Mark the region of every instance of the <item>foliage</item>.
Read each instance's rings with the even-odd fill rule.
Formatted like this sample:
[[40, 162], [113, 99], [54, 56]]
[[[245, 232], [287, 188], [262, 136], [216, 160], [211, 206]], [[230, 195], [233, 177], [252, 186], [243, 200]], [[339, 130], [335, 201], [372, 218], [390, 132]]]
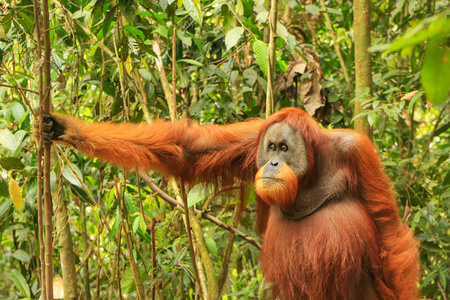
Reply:
[[[168, 118], [169, 112], [161, 80], [155, 44], [160, 43], [162, 60], [169, 82], [176, 76], [178, 115], [195, 119], [202, 124], [235, 122], [250, 117], [263, 117], [267, 67], [267, 43], [264, 32], [268, 26], [267, 2], [261, 0], [211, 1], [145, 1], [63, 1], [51, 1], [52, 83], [52, 102], [55, 110], [93, 121], [105, 120], [139, 122], [156, 118]], [[399, 199], [400, 210], [420, 242], [423, 276], [421, 282], [422, 296], [441, 300], [450, 290], [449, 236], [450, 188], [449, 157], [450, 150], [449, 77], [449, 5], [448, 0], [372, 1], [373, 95], [364, 95], [365, 114], [374, 129], [375, 141]], [[88, 246], [95, 245], [88, 261], [92, 293], [99, 299], [117, 298], [119, 281], [123, 293], [136, 299], [136, 288], [130, 265], [130, 254], [120, 222], [118, 199], [124, 198], [126, 224], [133, 240], [133, 253], [138, 263], [141, 279], [148, 294], [154, 285], [160, 297], [168, 299], [190, 299], [195, 297], [195, 281], [186, 233], [180, 211], [171, 208], [138, 180], [135, 173], [119, 169], [65, 148], [70, 164], [55, 150], [51, 173], [53, 197], [58, 198], [57, 188], [62, 187], [62, 197], [67, 203], [77, 263], [82, 261], [87, 249], [81, 242], [80, 202], [86, 203]], [[36, 56], [35, 20], [32, 0], [6, 1], [0, 15], [0, 221], [0, 295], [6, 299], [29, 298], [36, 299], [39, 295], [39, 245], [37, 222], [37, 148], [32, 136], [32, 124], [39, 109], [37, 75], [44, 61]], [[327, 127], [352, 127], [352, 105], [355, 95], [343, 76], [342, 67], [346, 68], [353, 79], [352, 3], [348, 1], [326, 1], [326, 10], [311, 2], [287, 1], [280, 4], [277, 46], [276, 78], [288, 78], [279, 82], [276, 98], [277, 107], [302, 106], [309, 94], [301, 90], [316, 85], [320, 77], [320, 99], [328, 99], [328, 103], [320, 103], [328, 118], [315, 114]], [[263, 295], [265, 288], [258, 262], [258, 250], [243, 240], [235, 237], [223, 299], [249, 299]], [[204, 201], [213, 191], [194, 188], [189, 195], [189, 204], [200, 209], [204, 204], [208, 212], [229, 225], [232, 221], [239, 196], [227, 192], [221, 193], [209, 204]], [[216, 275], [220, 273], [224, 260], [228, 231], [203, 220], [201, 224]], [[237, 228], [254, 238], [255, 202], [251, 199]], [[325, 11], [330, 15], [345, 66], [340, 65], [331, 34], [323, 21]], [[152, 265], [152, 236], [148, 225], [155, 219], [156, 269]], [[155, 173], [151, 176], [169, 193], [167, 180]], [[56, 275], [61, 273], [58, 246], [53, 263]], [[290, 72], [303, 64], [304, 72]], [[177, 70], [171, 70], [173, 59]]]

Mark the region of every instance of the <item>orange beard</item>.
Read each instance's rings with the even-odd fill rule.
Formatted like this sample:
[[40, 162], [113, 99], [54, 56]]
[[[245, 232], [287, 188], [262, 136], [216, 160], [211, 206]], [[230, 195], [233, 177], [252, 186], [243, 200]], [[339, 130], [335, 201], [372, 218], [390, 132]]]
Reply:
[[260, 168], [255, 177], [255, 191], [261, 198], [264, 201], [270, 205], [278, 204], [282, 207], [287, 207], [293, 204], [296, 198], [298, 186], [298, 180], [293, 170], [284, 163], [283, 164], [278, 172], [273, 175], [273, 177], [263, 177], [263, 170], [265, 166]]

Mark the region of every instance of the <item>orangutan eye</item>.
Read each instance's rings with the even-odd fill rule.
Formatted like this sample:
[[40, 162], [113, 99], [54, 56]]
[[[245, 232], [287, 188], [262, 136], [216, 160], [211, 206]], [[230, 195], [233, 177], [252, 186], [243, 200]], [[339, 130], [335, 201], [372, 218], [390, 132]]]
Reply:
[[288, 148], [288, 146], [287, 145], [283, 143], [283, 144], [280, 145], [280, 150], [283, 152], [287, 152]]
[[269, 150], [272, 151], [276, 151], [276, 147], [275, 144], [271, 143], [269, 145]]

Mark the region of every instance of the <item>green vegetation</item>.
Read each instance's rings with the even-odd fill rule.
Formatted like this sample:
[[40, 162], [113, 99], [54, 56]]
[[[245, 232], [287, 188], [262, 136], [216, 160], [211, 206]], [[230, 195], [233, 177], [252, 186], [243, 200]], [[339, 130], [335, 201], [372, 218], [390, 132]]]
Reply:
[[[398, 198], [399, 209], [420, 242], [422, 273], [420, 284], [423, 298], [447, 300], [450, 293], [450, 113], [450, 12], [448, 0], [399, 0], [371, 1], [371, 48], [372, 88], [361, 89], [355, 94], [355, 66], [353, 32], [353, 3], [348, 1], [287, 1], [279, 1], [275, 60], [274, 110], [289, 106], [303, 107], [327, 128], [352, 128], [355, 120], [365, 118]], [[50, 1], [51, 85], [51, 103], [55, 111], [73, 115], [88, 121], [149, 122], [157, 118], [192, 118], [203, 124], [224, 124], [252, 117], [265, 117], [269, 42], [269, 1], [258, 0], [214, 1], [179, 0], [59, 1]], [[200, 287], [206, 294], [215, 279], [221, 299], [256, 299], [265, 289], [258, 260], [259, 250], [254, 245], [207, 220], [193, 216], [194, 237], [203, 236], [206, 247], [194, 243], [201, 285], [196, 283], [182, 211], [161, 200], [135, 173], [87, 157], [66, 147], [52, 147], [50, 182], [54, 206], [53, 269], [55, 277], [66, 273], [65, 292], [66, 299], [119, 299], [119, 294], [138, 299], [137, 285], [143, 298], [174, 299], [195, 299]], [[40, 249], [37, 196], [38, 192], [37, 145], [33, 138], [33, 123], [42, 110], [39, 106], [40, 77], [43, 73], [43, 41], [36, 38], [36, 25], [34, 3], [30, 0], [4, 0], [0, 10], [0, 299], [38, 299], [41, 292]], [[181, 194], [192, 206], [205, 211], [260, 242], [255, 232], [255, 205], [254, 196], [241, 208], [238, 193], [197, 188], [187, 191], [182, 187]], [[173, 197], [180, 194], [170, 179], [151, 172], [154, 183]], [[356, 116], [354, 112], [354, 102], [361, 103], [362, 111]], [[62, 281], [55, 280], [54, 295], [61, 290]], [[133, 256], [138, 268], [133, 273]]]

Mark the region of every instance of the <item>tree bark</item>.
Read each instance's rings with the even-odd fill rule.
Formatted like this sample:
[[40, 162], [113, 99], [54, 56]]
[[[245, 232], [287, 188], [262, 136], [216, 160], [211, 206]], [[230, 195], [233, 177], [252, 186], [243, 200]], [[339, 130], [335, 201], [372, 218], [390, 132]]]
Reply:
[[[45, 264], [46, 295], [48, 300], [53, 300], [53, 243], [52, 236], [53, 232], [52, 221], [52, 204], [50, 182], [50, 169], [51, 149], [51, 145], [44, 145], [44, 195], [45, 217]], [[43, 8], [42, 31], [44, 43], [44, 58], [43, 69], [44, 73], [43, 96], [43, 112], [50, 115], [51, 103], [51, 66], [50, 68], [51, 47], [49, 21], [49, 1], [43, 1]]]
[[277, 35], [276, 37], [277, 23], [277, 14], [278, 0], [271, 0], [271, 5], [269, 17], [269, 28], [270, 32], [269, 35], [268, 58], [269, 71], [268, 72], [267, 90], [266, 101], [266, 118], [270, 116], [274, 111], [273, 87], [275, 74], [275, 61], [276, 41]]
[[[81, 202], [80, 207], [80, 214], [79, 218], [80, 226], [81, 239], [83, 250], [85, 256], [88, 249], [87, 229], [86, 227], [85, 206], [84, 202]], [[87, 261], [84, 268], [83, 280], [84, 290], [84, 295], [86, 300], [91, 300], [90, 284], [89, 275], [89, 265], [88, 261]]]
[[[354, 0], [353, 5], [354, 25], [353, 23], [355, 51], [355, 97], [359, 97], [364, 94], [366, 89], [369, 88], [369, 94], [372, 95], [372, 76], [371, 57], [369, 51], [371, 35], [370, 32], [371, 27], [370, 20], [370, 0]], [[373, 136], [372, 131], [369, 125], [366, 117], [355, 119], [355, 129], [367, 135], [371, 140]], [[361, 113], [364, 109], [361, 105], [359, 99], [355, 103], [355, 110], [354, 114], [357, 115]]]
[[76, 263], [75, 255], [73, 249], [73, 243], [70, 230], [69, 217], [66, 203], [62, 199], [63, 187], [61, 184], [61, 178], [59, 178], [58, 183], [59, 188], [58, 193], [55, 197], [56, 201], [54, 203], [55, 227], [57, 232], [62, 274], [64, 289], [64, 300], [73, 300], [78, 299], [78, 293], [76, 269], [75, 267]]
[[[40, 280], [42, 295], [42, 299], [45, 300], [47, 295], [45, 284], [45, 250], [44, 237], [43, 214], [42, 190], [43, 182], [42, 183], [43, 175], [42, 157], [43, 155], [43, 118], [40, 118], [39, 133], [39, 141], [37, 153], [38, 183], [37, 208], [38, 212], [38, 224], [39, 246], [39, 251], [38, 255], [40, 260]], [[35, 26], [35, 32], [37, 44], [37, 48], [36, 59], [40, 61], [42, 53], [41, 25], [41, 12], [38, 0], [33, 1], [34, 8]], [[42, 75], [43, 71], [41, 66], [39, 69], [38, 81], [39, 95], [39, 102], [41, 108], [43, 104], [43, 77]]]

